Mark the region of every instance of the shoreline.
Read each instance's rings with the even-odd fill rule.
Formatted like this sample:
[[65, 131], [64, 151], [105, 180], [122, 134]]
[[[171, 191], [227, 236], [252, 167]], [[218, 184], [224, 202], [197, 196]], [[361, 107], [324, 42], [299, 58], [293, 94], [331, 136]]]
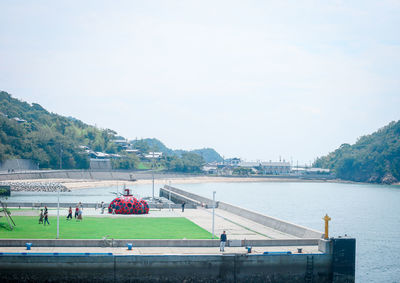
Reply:
[[[289, 182], [318, 183], [337, 183], [360, 184], [356, 182], [348, 181], [334, 179], [336, 180], [306, 179], [278, 178], [242, 177], [224, 177], [204, 176], [192, 177], [163, 178], [155, 179], [154, 182], [156, 185], [175, 184], [185, 184], [208, 183], [243, 183], [266, 182], [270, 183]], [[58, 179], [37, 179], [15, 180], [11, 180], [14, 182], [27, 183], [45, 183], [49, 182], [61, 184], [70, 190], [75, 190], [102, 187], [126, 185], [128, 186], [137, 185], [152, 184], [152, 179], [140, 179], [135, 181], [115, 180], [100, 180], [66, 179]]]

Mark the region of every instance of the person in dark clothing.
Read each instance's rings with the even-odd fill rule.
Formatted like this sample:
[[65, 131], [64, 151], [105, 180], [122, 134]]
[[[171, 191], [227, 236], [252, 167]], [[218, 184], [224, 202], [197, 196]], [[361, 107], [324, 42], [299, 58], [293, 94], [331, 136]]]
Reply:
[[184, 212], [185, 204], [185, 202], [183, 202], [181, 206], [182, 206], [182, 212]]
[[220, 251], [224, 252], [224, 248], [227, 240], [227, 236], [225, 231], [224, 230], [220, 237]]
[[77, 218], [79, 213], [79, 208], [80, 207], [76, 206], [75, 213], [74, 217]]
[[48, 218], [48, 213], [49, 212], [45, 211], [44, 216], [44, 225], [46, 225], [46, 221], [49, 226], [50, 224]]
[[70, 206], [68, 212], [67, 220], [71, 219], [72, 221], [72, 209]]
[[43, 210], [42, 208], [39, 216], [39, 224], [43, 224], [44, 214], [43, 215]]
[[48, 209], [46, 205], [44, 208], [44, 213], [47, 213], [48, 211]]

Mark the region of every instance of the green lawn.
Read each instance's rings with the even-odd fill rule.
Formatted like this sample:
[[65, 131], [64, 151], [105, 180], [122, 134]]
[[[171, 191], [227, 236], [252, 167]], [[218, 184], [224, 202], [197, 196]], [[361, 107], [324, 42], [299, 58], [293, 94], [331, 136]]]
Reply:
[[[210, 239], [212, 234], [185, 218], [142, 218], [129, 217], [124, 218], [100, 217], [84, 217], [83, 221], [77, 222], [75, 219], [68, 221], [64, 217], [60, 217], [60, 239], [100, 239], [109, 234], [109, 238], [120, 239]], [[56, 217], [49, 217], [50, 225], [38, 224], [38, 217], [28, 216], [14, 216], [13, 219], [17, 226], [11, 231], [4, 216], [0, 218], [0, 238], [15, 238], [38, 239], [52, 239], [56, 238]]]

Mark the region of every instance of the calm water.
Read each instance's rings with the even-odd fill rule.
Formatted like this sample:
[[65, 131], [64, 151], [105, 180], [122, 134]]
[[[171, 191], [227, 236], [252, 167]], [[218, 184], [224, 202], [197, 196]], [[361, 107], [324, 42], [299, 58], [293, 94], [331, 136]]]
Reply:
[[[357, 239], [357, 255], [356, 282], [400, 282], [400, 187], [396, 186], [363, 185], [347, 184], [323, 183], [207, 183], [205, 184], [184, 184], [175, 186], [212, 199], [212, 191], [216, 191], [216, 199], [220, 200], [318, 230], [323, 232], [324, 226], [322, 218], [326, 212], [332, 219], [330, 226], [330, 236], [337, 236], [346, 234]], [[103, 188], [87, 189], [61, 194], [61, 202], [93, 202], [110, 201], [116, 196], [110, 192], [116, 192], [117, 188]], [[15, 193], [8, 201], [56, 201], [56, 194], [44, 193], [40, 194], [24, 193]], [[141, 185], [135, 187], [134, 193], [142, 197], [152, 196], [152, 185]], [[154, 194], [158, 195], [158, 188]], [[119, 186], [119, 191], [123, 190]]]

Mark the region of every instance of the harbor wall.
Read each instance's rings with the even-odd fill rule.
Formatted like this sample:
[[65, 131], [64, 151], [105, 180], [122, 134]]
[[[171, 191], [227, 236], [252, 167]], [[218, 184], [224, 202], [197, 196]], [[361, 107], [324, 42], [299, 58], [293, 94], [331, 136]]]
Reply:
[[[9, 180], [43, 179], [57, 179], [98, 180], [123, 180], [130, 181], [138, 179], [152, 179], [152, 172], [147, 170], [78, 170], [37, 170], [33, 171], [25, 171], [12, 173], [0, 172], [0, 181]], [[167, 172], [154, 172], [155, 179], [170, 179], [182, 177], [200, 176], [196, 174], [178, 174]]]
[[218, 204], [218, 208], [240, 216], [261, 224], [265, 226], [269, 227], [287, 234], [293, 235], [300, 238], [321, 238], [325, 235], [320, 232], [298, 225], [269, 216], [264, 215], [256, 212], [226, 203], [220, 201]]
[[[35, 282], [45, 281], [49, 282], [72, 281], [91, 282], [278, 282], [304, 282], [307, 277], [314, 282], [328, 283], [332, 282], [332, 257], [327, 254], [282, 254], [260, 255], [236, 254], [208, 255], [120, 255], [106, 254], [102, 255], [80, 254], [60, 254], [0, 254], [0, 279], [4, 282], [12, 281]], [[337, 281], [334, 283], [340, 283], [349, 281]]]

